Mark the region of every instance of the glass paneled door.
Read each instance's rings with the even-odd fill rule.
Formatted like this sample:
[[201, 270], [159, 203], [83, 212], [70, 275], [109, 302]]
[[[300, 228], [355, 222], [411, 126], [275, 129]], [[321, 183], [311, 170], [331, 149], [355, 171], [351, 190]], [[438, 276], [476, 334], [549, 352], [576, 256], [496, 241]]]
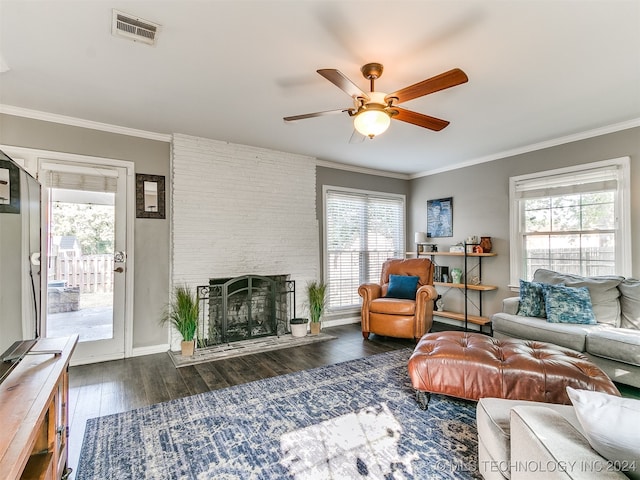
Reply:
[[47, 214], [46, 234], [48, 254], [46, 308], [45, 314], [46, 336], [53, 337], [79, 334], [79, 342], [74, 355], [74, 364], [123, 358], [125, 352], [124, 329], [125, 323], [126, 222], [127, 168], [82, 164], [72, 164], [47, 161], [41, 165], [40, 178], [47, 196]]

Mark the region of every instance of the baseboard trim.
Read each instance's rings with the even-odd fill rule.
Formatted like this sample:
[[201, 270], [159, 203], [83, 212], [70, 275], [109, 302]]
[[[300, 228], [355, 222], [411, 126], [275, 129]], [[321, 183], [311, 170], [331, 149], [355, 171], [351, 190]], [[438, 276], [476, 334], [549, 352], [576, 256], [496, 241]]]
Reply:
[[166, 353], [170, 349], [170, 345], [168, 343], [166, 344], [155, 345], [143, 347], [135, 347], [133, 348], [131, 356], [134, 357], [154, 354], [161, 353]]
[[323, 328], [327, 327], [331, 327], [350, 324], [358, 323], [361, 321], [360, 316], [356, 317], [352, 317], [342, 318], [327, 320], [322, 320], [322, 326]]
[[105, 362], [109, 361], [118, 360], [125, 358], [123, 353], [117, 353], [115, 354], [110, 354], [87, 357], [76, 359], [74, 359], [73, 355], [70, 362], [70, 366], [77, 366], [89, 364]]

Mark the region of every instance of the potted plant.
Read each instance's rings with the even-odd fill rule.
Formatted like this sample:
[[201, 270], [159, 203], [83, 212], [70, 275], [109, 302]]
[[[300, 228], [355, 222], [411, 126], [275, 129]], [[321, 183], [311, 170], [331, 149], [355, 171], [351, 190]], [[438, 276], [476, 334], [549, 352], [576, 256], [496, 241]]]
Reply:
[[291, 333], [293, 337], [305, 337], [307, 333], [307, 328], [308, 318], [294, 318], [290, 320]]
[[183, 356], [189, 356], [193, 355], [195, 347], [195, 334], [197, 329], [199, 313], [199, 304], [197, 296], [187, 285], [180, 285], [175, 287], [172, 299], [166, 309], [162, 319], [163, 324], [170, 323], [181, 335], [183, 339], [181, 346], [181, 352]]
[[312, 281], [307, 284], [307, 291], [309, 306], [309, 310], [311, 322], [311, 334], [319, 334], [321, 325], [320, 321], [326, 305], [326, 284], [323, 282]]

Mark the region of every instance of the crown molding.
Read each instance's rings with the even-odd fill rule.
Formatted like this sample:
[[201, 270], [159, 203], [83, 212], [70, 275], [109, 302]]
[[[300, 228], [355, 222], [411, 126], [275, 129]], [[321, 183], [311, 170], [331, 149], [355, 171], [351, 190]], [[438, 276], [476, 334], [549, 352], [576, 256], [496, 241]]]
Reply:
[[[72, 117], [13, 106], [10, 105], [0, 104], [0, 113], [56, 123], [85, 128], [132, 136], [171, 143], [173, 140], [173, 135], [169, 134], [163, 134], [103, 123]], [[334, 169], [338, 169], [360, 173], [409, 180], [409, 175], [383, 171], [369, 168], [353, 166], [344, 164], [316, 159], [316, 165]]]
[[389, 178], [394, 178], [403, 180], [407, 180], [411, 179], [411, 175], [394, 172], [379, 170], [365, 167], [361, 167], [335, 162], [324, 160], [316, 159], [316, 166], [342, 170], [357, 173], [382, 176]]
[[628, 129], [640, 126], [640, 118], [636, 118], [630, 120], [598, 128], [529, 145], [505, 151], [456, 164], [451, 166], [422, 172], [410, 175], [410, 179], [414, 179], [422, 177], [459, 169], [504, 158], [518, 155], [573, 142], [595, 137]]
[[[635, 118], [630, 120], [574, 134], [536, 143], [458, 163], [449, 167], [444, 167], [412, 174], [405, 174], [345, 164], [326, 160], [316, 159], [316, 166], [342, 170], [357, 173], [380, 176], [405, 180], [410, 180], [476, 165], [504, 158], [523, 154], [556, 146], [633, 128], [640, 126], [640, 118]], [[66, 116], [8, 105], [0, 104], [0, 113], [56, 123], [142, 138], [164, 142], [171, 143], [173, 138], [172, 134], [164, 134]]]
[[0, 104], [0, 113], [56, 123], [90, 129], [131, 136], [170, 143], [172, 140], [172, 135], [141, 130], [88, 120], [56, 114], [28, 109], [4, 104]]

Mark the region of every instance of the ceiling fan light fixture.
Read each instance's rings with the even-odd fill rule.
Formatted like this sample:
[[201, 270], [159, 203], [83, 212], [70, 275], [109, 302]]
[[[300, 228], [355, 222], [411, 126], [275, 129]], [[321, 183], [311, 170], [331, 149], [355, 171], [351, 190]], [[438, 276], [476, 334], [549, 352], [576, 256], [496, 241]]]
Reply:
[[327, 111], [284, 117], [286, 122], [316, 117], [333, 113], [348, 113], [349, 117], [354, 117], [354, 128], [359, 134], [373, 138], [387, 130], [392, 118], [407, 123], [434, 131], [439, 131], [448, 126], [448, 121], [402, 108], [397, 105], [404, 102], [459, 85], [468, 82], [468, 76], [459, 68], [455, 68], [443, 73], [406, 87], [389, 94], [375, 90], [374, 82], [379, 78], [383, 70], [382, 64], [372, 63], [364, 65], [361, 69], [363, 76], [370, 81], [370, 92], [366, 93], [341, 72], [335, 69], [321, 69], [316, 72], [349, 95], [354, 102], [352, 108]]
[[391, 118], [382, 105], [372, 104], [368, 104], [366, 108], [362, 108], [360, 112], [354, 117], [354, 128], [360, 133], [371, 138], [385, 132], [388, 128], [391, 122]]

